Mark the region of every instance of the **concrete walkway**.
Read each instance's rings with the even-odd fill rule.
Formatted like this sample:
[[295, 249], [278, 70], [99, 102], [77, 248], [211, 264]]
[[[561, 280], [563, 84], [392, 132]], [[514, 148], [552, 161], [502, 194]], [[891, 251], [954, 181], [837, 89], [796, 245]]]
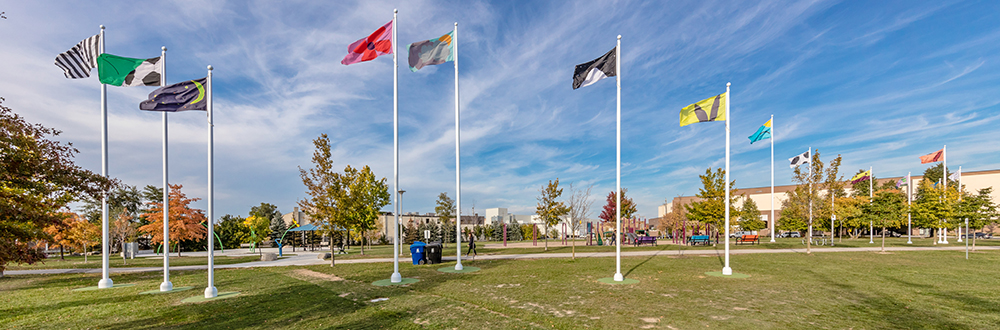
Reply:
[[[216, 265], [216, 269], [318, 265], [329, 264], [329, 260], [318, 259], [319, 252], [293, 252], [297, 255], [273, 261], [259, 261], [235, 264], [221, 265]], [[718, 250], [668, 250], [646, 251], [628, 251], [620, 253], [624, 257], [700, 255], [723, 255], [723, 250], [720, 246]], [[474, 260], [505, 260], [526, 259], [571, 258], [573, 253], [531, 253], [525, 254], [485, 255], [477, 256]], [[15, 270], [5, 271], [4, 275], [66, 274], [75, 273], [101, 273], [102, 269], [98, 268], [91, 269], [59, 269]], [[731, 255], [748, 254], [787, 253], [805, 253], [805, 248], [793, 249], [730, 249]], [[964, 251], [966, 246], [948, 246], [946, 247], [885, 247], [887, 252], [903, 251]], [[813, 253], [842, 252], [876, 252], [881, 251], [881, 247], [869, 247], [847, 248], [830, 247], [812, 249]], [[350, 259], [336, 260], [336, 264], [377, 263], [391, 263], [393, 258], [372, 258], [370, 259]], [[161, 272], [163, 267], [137, 267], [135, 268], [111, 268], [109, 272], [116, 273], [149, 272]], [[604, 257], [614, 257], [616, 252], [578, 252], [575, 256], [581, 258]], [[191, 266], [172, 266], [170, 270], [206, 270], [208, 265], [193, 265]], [[978, 251], [989, 250], [993, 251], [1000, 250], [1000, 246], [977, 246]], [[243, 250], [224, 254], [230, 256], [249, 255]], [[442, 261], [454, 261], [456, 257], [443, 257]], [[400, 263], [409, 262], [409, 258], [400, 257]], [[199, 256], [199, 253], [186, 253], [186, 256]], [[208, 257], [206, 252], [201, 252], [200, 256]], [[463, 256], [463, 260], [471, 259]]]

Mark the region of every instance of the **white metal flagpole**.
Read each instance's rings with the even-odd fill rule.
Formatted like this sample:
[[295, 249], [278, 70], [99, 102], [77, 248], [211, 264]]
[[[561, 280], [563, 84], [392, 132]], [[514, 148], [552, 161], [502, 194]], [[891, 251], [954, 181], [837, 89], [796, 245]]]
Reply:
[[[109, 209], [107, 202], [107, 192], [104, 192], [102, 198], [102, 279], [99, 281], [98, 288], [109, 288], [113, 287], [113, 282], [109, 276], [109, 256], [110, 252], [109, 247], [110, 242], [108, 213]], [[102, 176], [108, 177], [108, 131], [107, 94], [107, 85], [102, 83], [101, 86], [101, 104], [102, 124], [101, 128], [102, 134]], [[102, 24], [100, 27], [99, 48], [99, 53], [104, 53], [105, 37], [104, 32], [105, 28]]]
[[[775, 238], [774, 225], [775, 221], [774, 210], [774, 143], [775, 135], [774, 130], [773, 113], [770, 120], [771, 124], [771, 136], [770, 140], [771, 144], [771, 195], [770, 199], [771, 207], [770, 216], [769, 220], [770, 224], [770, 242], [775, 242]], [[729, 115], [727, 112], [727, 118]], [[727, 102], [728, 105], [728, 99]]]
[[811, 242], [813, 226], [813, 215], [812, 211], [813, 201], [812, 199], [813, 195], [813, 186], [812, 182], [813, 172], [813, 162], [811, 161], [812, 157], [811, 146], [810, 146], [808, 151], [809, 161], [809, 174], [808, 178], [809, 182], [809, 206], [808, 204], [809, 212], [809, 221], [807, 235], [808, 235], [806, 239]]
[[[162, 111], [162, 122], [163, 172], [163, 255], [164, 279], [160, 286], [160, 291], [172, 291], [174, 285], [170, 282], [169, 265], [169, 194], [170, 188], [168, 182], [168, 112]], [[160, 85], [165, 87], [165, 53], [167, 49], [165, 46], [161, 48], [161, 57], [160, 61], [161, 71], [161, 78]]]
[[726, 123], [725, 127], [726, 133], [726, 149], [725, 164], [726, 168], [725, 173], [725, 227], [724, 229], [725, 235], [724, 239], [725, 243], [725, 260], [724, 267], [722, 271], [722, 275], [732, 275], [732, 270], [730, 266], [730, 248], [729, 243], [730, 221], [730, 163], [730, 124], [731, 116], [730, 105], [732, 102], [730, 95], [730, 87], [731, 83], [727, 81], [726, 100], [727, 98], [725, 111], [726, 119]]
[[621, 69], [620, 65], [621, 61], [621, 35], [617, 35], [616, 58], [616, 74], [617, 96], [617, 151], [616, 174], [616, 239], [615, 243], [616, 249], [616, 272], [613, 279], [615, 281], [625, 281], [621, 271], [621, 206], [621, 162], [621, 74]]
[[459, 24], [455, 21], [453, 33], [453, 54], [455, 74], [455, 123], [456, 145], [456, 231], [455, 235], [456, 243], [456, 258], [457, 262], [454, 270], [459, 271], [463, 270], [463, 266], [461, 262], [461, 208], [461, 192], [460, 159], [460, 106], [459, 102], [458, 57], [457, 26]]
[[[960, 202], [962, 198], [961, 193], [961, 166], [960, 166], [958, 171], [959, 175], [958, 185], [955, 189], [959, 192], [958, 197]], [[960, 223], [957, 229], [958, 238], [957, 239], [958, 243], [963, 241], [962, 234], [962, 228]]]
[[[908, 206], [911, 205], [912, 199], [911, 192], [912, 194], [912, 187], [911, 174], [912, 173], [908, 172], [907, 179], [907, 194]], [[908, 208], [908, 229], [907, 233], [908, 239], [907, 244], [912, 244], [912, 225], [911, 212]]]
[[[396, 250], [399, 251], [399, 205], [398, 155], [398, 71], [396, 35], [398, 29], [397, 22], [397, 16], [398, 10], [394, 9], [392, 29], [393, 65], [393, 107], [394, 151], [394, 184], [393, 188], [394, 192], [394, 220], [396, 224], [395, 229], [395, 240]], [[390, 283], [399, 283], [403, 281], [399, 272], [399, 254], [398, 252], [393, 255], [394, 271], [390, 279]]]
[[[942, 150], [943, 152], [943, 162], [942, 177], [941, 181], [943, 185], [942, 196], [942, 202], [946, 202], [946, 195], [948, 179], [947, 178], [947, 158], [946, 145], [944, 145]], [[940, 235], [941, 239], [940, 240], [942, 244], [948, 244], [947, 237], [947, 227], [942, 226]]]
[[[872, 203], [873, 195], [873, 184], [874, 180], [873, 169], [870, 165], [869, 175], [870, 175], [869, 179], [870, 187], [869, 194], [870, 192], [870, 204]], [[870, 244], [874, 244], [873, 237], [873, 223], [870, 219]]]
[[216, 297], [218, 293], [217, 289], [214, 285], [214, 200], [214, 166], [213, 162], [214, 158], [214, 152], [213, 89], [213, 67], [209, 64], [207, 75], [207, 108], [208, 130], [208, 211], [208, 226], [208, 283], [204, 293], [205, 298], [212, 298]]

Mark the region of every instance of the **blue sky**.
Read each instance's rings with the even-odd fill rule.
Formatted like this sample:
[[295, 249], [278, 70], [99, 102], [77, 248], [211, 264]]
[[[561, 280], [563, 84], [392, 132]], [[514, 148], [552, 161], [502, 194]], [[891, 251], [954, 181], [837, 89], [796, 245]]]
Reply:
[[[622, 184], [638, 203], [640, 216], [653, 217], [665, 199], [696, 193], [705, 168], [724, 166], [724, 124], [706, 123], [677, 127], [681, 107], [725, 91], [726, 82], [732, 82], [732, 177], [740, 188], [769, 185], [769, 143], [748, 144], [747, 138], [773, 114], [775, 118], [776, 185], [791, 183], [786, 159], [813, 147], [827, 159], [837, 154], [844, 155], [844, 173], [871, 166], [880, 178], [924, 171], [917, 157], [949, 145], [949, 164], [970, 171], [1000, 168], [997, 138], [1000, 69], [1000, 2], [910, 1], [799, 1], [793, 2], [707, 1], [552, 1], [439, 1], [233, 2], [171, 1], [138, 3], [25, 1], [1, 5], [8, 19], [0, 21], [0, 94], [7, 105], [30, 120], [65, 132], [59, 137], [80, 149], [77, 163], [100, 171], [100, 89], [96, 78], [69, 81], [52, 63], [55, 56], [107, 25], [107, 52], [128, 57], [158, 57], [160, 46], [167, 46], [167, 83], [203, 77], [206, 65], [214, 65], [216, 120], [216, 216], [247, 213], [252, 206], [266, 201], [289, 213], [305, 192], [296, 167], [311, 167], [312, 140], [322, 133], [330, 134], [337, 165], [371, 166], [377, 175], [392, 180], [392, 57], [346, 66], [340, 64], [348, 45], [392, 19], [392, 8], [399, 8], [399, 52], [410, 42], [439, 37], [459, 22], [462, 135], [463, 212], [503, 206], [518, 214], [533, 213], [540, 187], [552, 178], [579, 186], [594, 185], [595, 211], [615, 185], [615, 86], [613, 78], [573, 91], [570, 84], [574, 66], [598, 57], [614, 47], [616, 35], [622, 34]], [[437, 193], [455, 191], [453, 71], [451, 63], [409, 72], [402, 56], [399, 70], [400, 188], [405, 190], [404, 211], [432, 212]], [[153, 87], [109, 88], [110, 174], [131, 185], [161, 184], [161, 115], [136, 109]], [[187, 112], [170, 116], [171, 183], [181, 183], [189, 197], [206, 197], [206, 127], [204, 113]]]

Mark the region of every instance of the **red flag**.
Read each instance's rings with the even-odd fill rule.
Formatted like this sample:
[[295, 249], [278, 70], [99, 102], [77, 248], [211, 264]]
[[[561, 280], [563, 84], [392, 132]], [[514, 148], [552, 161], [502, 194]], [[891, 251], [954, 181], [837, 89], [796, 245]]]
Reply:
[[348, 54], [340, 63], [347, 65], [371, 60], [379, 56], [393, 53], [392, 37], [393, 21], [391, 21], [386, 24], [375, 31], [367, 37], [360, 39], [348, 46]]
[[935, 162], [939, 162], [943, 160], [943, 155], [944, 149], [943, 149], [936, 151], [924, 156], [920, 156], [921, 164], [931, 163]]

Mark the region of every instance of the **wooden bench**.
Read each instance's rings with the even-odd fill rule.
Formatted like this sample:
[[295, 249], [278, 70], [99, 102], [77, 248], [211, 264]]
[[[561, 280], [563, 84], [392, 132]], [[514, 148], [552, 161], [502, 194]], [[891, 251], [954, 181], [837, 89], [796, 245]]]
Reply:
[[658, 245], [657, 244], [657, 240], [656, 237], [650, 236], [639, 236], [635, 239], [634, 244], [635, 246], [639, 246], [643, 244], [650, 244], [654, 246]]
[[706, 245], [710, 244], [710, 236], [708, 235], [696, 235], [691, 237], [688, 241], [689, 244], [693, 246], [699, 243], [705, 244]]
[[738, 246], [741, 243], [745, 243], [749, 242], [752, 246], [755, 243], [759, 244], [759, 236], [757, 235], [743, 235], [739, 237], [737, 237], [736, 242]]

